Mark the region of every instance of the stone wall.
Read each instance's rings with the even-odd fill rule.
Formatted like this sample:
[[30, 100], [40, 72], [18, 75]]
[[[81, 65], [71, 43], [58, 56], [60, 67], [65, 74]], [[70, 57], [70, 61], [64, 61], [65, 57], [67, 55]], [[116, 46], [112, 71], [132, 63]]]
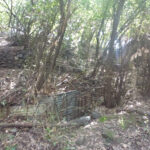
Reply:
[[79, 108], [78, 104], [79, 100], [79, 92], [74, 90], [75, 91], [70, 91], [65, 93], [57, 94], [59, 95], [52, 96], [48, 99], [46, 100], [51, 100], [49, 101], [53, 102], [54, 107], [54, 111], [58, 114], [60, 118], [65, 118], [67, 120], [71, 120], [77, 118], [79, 115]]
[[5, 114], [6, 113], [5, 111], [1, 114], [4, 114], [3, 116], [9, 115], [10, 116], [22, 116], [32, 118], [36, 116], [38, 117], [48, 115], [49, 115], [50, 118], [53, 114], [56, 118], [57, 119], [61, 120], [64, 119], [68, 121], [72, 120], [81, 116], [81, 112], [79, 108], [79, 105], [80, 95], [78, 91], [73, 90], [65, 93], [57, 94], [53, 96], [43, 96], [39, 97], [39, 101], [37, 105], [31, 105], [23, 106], [25, 105], [15, 106], [11, 106], [9, 112], [9, 114]]

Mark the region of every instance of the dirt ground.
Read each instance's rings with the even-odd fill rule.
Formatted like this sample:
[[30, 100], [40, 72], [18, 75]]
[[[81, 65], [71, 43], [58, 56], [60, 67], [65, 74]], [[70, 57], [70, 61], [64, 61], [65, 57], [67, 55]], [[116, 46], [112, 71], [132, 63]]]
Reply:
[[[128, 113], [120, 111], [121, 112], [116, 113], [117, 109], [109, 110], [105, 108], [100, 108], [100, 113], [103, 115], [100, 118], [91, 122], [87, 125], [79, 128], [73, 129], [69, 128], [63, 129], [57, 129], [48, 131], [48, 127], [46, 130], [41, 127], [28, 129], [28, 128], [19, 129], [17, 128], [6, 128], [1, 130], [0, 135], [0, 149], [4, 150], [6, 149], [15, 150], [13, 149], [22, 150], [34, 150], [32, 149], [41, 150], [58, 150], [56, 149], [63, 150], [73, 150], [71, 149], [78, 150], [150, 150], [150, 126], [149, 117], [150, 119], [149, 112], [150, 108], [148, 102], [138, 102], [142, 104], [133, 109], [126, 109]], [[134, 111], [138, 109], [140, 111]], [[130, 101], [130, 106], [132, 105]], [[144, 112], [143, 110], [144, 107]]]

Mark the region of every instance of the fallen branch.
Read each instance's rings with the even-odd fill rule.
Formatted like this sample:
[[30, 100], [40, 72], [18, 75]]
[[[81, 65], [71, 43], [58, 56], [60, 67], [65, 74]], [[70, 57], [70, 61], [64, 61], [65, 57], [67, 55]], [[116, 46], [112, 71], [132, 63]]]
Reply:
[[1, 123], [0, 125], [0, 129], [5, 128], [31, 128], [37, 125], [33, 125], [32, 123]]
[[[62, 123], [50, 125], [51, 129], [52, 127], [63, 128], [71, 128], [69, 127], [74, 128], [78, 128], [82, 126], [84, 126], [90, 123], [91, 121], [91, 117], [89, 116], [85, 116], [78, 118], [65, 123]], [[27, 122], [23, 122], [25, 123], [1, 123], [0, 125], [0, 129], [7, 128], [31, 128], [35, 127], [40, 126], [47, 128], [47, 127], [45, 124], [44, 126], [41, 124], [37, 123], [35, 124]]]

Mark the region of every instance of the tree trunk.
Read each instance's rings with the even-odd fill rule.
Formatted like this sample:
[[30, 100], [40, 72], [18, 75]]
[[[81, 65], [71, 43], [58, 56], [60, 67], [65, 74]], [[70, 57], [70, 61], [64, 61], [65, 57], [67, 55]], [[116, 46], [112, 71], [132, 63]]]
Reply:
[[111, 62], [109, 63], [113, 63], [110, 61], [113, 61], [114, 55], [114, 44], [117, 37], [117, 31], [120, 20], [120, 17], [122, 13], [124, 4], [125, 4], [125, 0], [119, 0], [118, 5], [117, 11], [115, 12], [114, 13], [113, 27], [111, 35], [111, 39], [109, 45], [109, 51], [108, 60]]
[[36, 88], [39, 92], [43, 86], [43, 85], [47, 79], [50, 73], [52, 73], [54, 69], [56, 62], [56, 60], [59, 54], [63, 39], [66, 29], [68, 20], [69, 19], [71, 15], [70, 14], [70, 8], [71, 2], [72, 1], [68, 0], [66, 14], [65, 13], [65, 8], [64, 3], [62, 0], [58, 1], [60, 2], [60, 11], [61, 15], [60, 24], [57, 35], [53, 40], [51, 44], [50, 50], [49, 53], [46, 58], [45, 62], [41, 68], [41, 70], [36, 83]]
[[120, 20], [120, 17], [122, 13], [124, 4], [125, 4], [125, 0], [119, 0], [118, 3], [117, 9], [116, 12], [114, 12], [113, 26], [110, 40], [109, 45], [109, 52], [107, 60], [106, 69], [105, 83], [106, 87], [104, 99], [105, 106], [110, 108], [116, 106], [119, 100], [116, 100], [116, 95], [118, 95], [117, 90], [116, 92], [113, 86], [114, 70], [114, 57], [115, 59], [114, 50], [114, 44], [117, 37], [117, 31]]
[[108, 9], [109, 4], [109, 0], [108, 0], [106, 6], [105, 10], [103, 14], [103, 18], [102, 18], [98, 32], [96, 36], [96, 47], [95, 56], [96, 62], [94, 66], [94, 68], [90, 76], [93, 77], [95, 77], [97, 72], [98, 72], [98, 70], [101, 64], [102, 60], [101, 56], [99, 57], [100, 42], [100, 33], [101, 33], [104, 26], [105, 20], [106, 20], [106, 16]]

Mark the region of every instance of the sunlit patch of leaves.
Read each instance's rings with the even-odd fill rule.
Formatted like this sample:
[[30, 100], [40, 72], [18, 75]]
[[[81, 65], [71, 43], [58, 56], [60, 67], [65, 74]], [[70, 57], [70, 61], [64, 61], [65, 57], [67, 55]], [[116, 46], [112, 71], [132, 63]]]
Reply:
[[126, 122], [124, 118], [125, 117], [120, 117], [122, 118], [119, 118], [118, 122], [122, 129], [124, 129], [128, 126], [126, 126]]
[[99, 122], [104, 122], [108, 120], [109, 119], [105, 116], [103, 116], [99, 118]]

